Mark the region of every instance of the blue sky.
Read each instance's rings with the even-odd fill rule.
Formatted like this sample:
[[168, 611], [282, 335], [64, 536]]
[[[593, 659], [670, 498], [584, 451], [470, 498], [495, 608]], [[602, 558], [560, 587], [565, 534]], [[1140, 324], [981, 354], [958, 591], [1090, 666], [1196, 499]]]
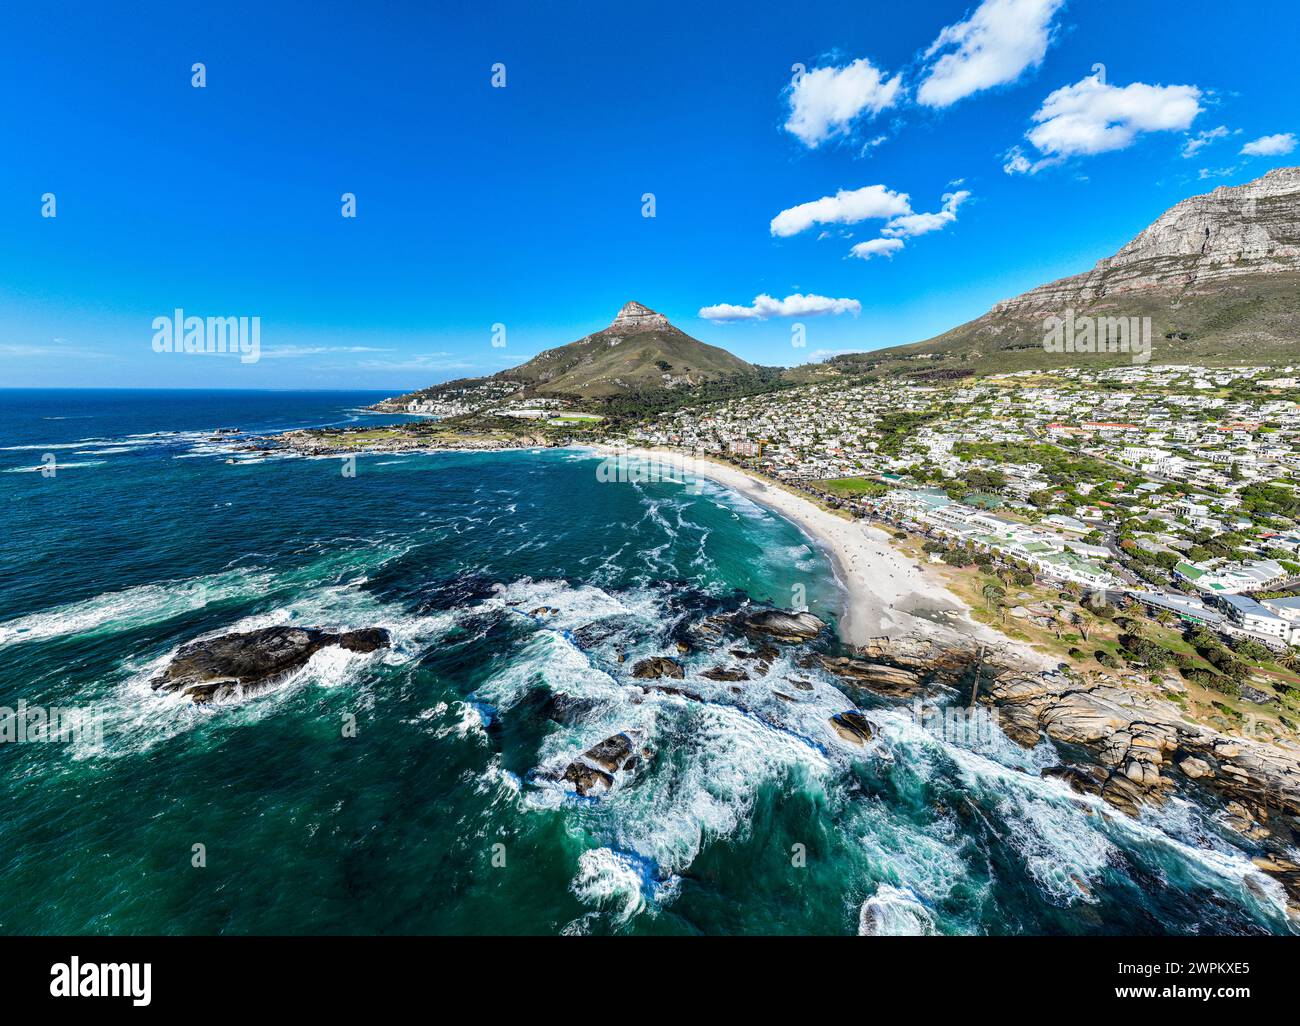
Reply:
[[[1295, 0], [1222, 3], [1055, 0], [769, 5], [558, 3], [289, 3], [122, 6], [82, 2], [11, 6], [0, 41], [0, 385], [404, 389], [505, 367], [604, 326], [628, 298], [660, 310], [692, 335], [767, 365], [921, 340], [982, 313], [997, 300], [1092, 265], [1181, 198], [1300, 162], [1294, 46], [1300, 27]], [[181, 307], [190, 315], [261, 317], [261, 360], [154, 353], [152, 320]], [[341, 217], [342, 193], [356, 195], [356, 218]], [[791, 347], [794, 322], [806, 325], [807, 348]], [[191, 86], [193, 63], [206, 65], [206, 87]], [[506, 88], [492, 88], [495, 63], [505, 64]], [[491, 345], [495, 323], [506, 325], [506, 346]], [[655, 218], [643, 217], [643, 194], [655, 194]], [[42, 217], [44, 194], [54, 194], [56, 217]]]

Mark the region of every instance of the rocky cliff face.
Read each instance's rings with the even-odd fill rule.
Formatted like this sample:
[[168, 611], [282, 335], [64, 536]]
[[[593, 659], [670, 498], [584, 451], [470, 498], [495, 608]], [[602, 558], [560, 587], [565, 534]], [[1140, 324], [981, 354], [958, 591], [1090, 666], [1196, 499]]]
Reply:
[[1151, 290], [1189, 290], [1250, 275], [1300, 272], [1300, 168], [1279, 168], [1246, 185], [1216, 189], [1210, 193], [1189, 198], [1172, 207], [1112, 257], [1103, 259], [1089, 272], [1053, 282], [995, 306], [993, 314], [1072, 305], [1076, 307], [1104, 298]]
[[[1294, 362], [1300, 349], [1300, 168], [1279, 168], [1246, 185], [1219, 188], [1176, 204], [1112, 256], [1099, 261], [1092, 270], [1046, 284], [997, 304], [989, 313], [922, 343], [834, 359], [836, 369], [879, 374], [976, 374], [1053, 369], [1085, 359], [1074, 352], [1053, 353], [1044, 348], [1045, 320], [1072, 310], [1079, 316], [1150, 319], [1153, 350], [1148, 354], [1152, 363], [1284, 365]], [[1133, 362], [1126, 352], [1099, 352], [1087, 358], [1094, 367]]]
[[668, 320], [665, 316], [631, 300], [622, 307], [607, 330], [620, 331], [626, 334], [671, 327]]

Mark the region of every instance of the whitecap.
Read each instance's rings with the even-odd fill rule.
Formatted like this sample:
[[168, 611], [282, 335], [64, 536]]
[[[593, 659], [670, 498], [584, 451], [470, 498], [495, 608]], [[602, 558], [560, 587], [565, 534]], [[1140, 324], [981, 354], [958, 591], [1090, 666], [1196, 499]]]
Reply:
[[878, 886], [874, 895], [861, 905], [858, 932], [859, 936], [927, 936], [935, 934], [935, 923], [931, 914], [910, 890], [883, 883]]

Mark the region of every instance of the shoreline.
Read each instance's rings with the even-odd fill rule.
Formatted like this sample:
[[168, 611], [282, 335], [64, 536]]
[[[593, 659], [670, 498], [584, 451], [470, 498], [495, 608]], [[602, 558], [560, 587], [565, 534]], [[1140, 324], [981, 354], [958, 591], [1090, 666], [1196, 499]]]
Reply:
[[713, 481], [770, 510], [798, 527], [814, 546], [827, 555], [845, 600], [837, 631], [844, 643], [861, 648], [884, 637], [896, 641], [906, 638], [986, 644], [1045, 668], [1053, 666], [1050, 659], [1027, 645], [1004, 636], [970, 617], [970, 607], [921, 564], [894, 549], [886, 531], [863, 521], [842, 518], [788, 488], [731, 465], [669, 449], [633, 447], [625, 449], [606, 446], [577, 447], [603, 457], [622, 456], [654, 463], [667, 463], [672, 469]]

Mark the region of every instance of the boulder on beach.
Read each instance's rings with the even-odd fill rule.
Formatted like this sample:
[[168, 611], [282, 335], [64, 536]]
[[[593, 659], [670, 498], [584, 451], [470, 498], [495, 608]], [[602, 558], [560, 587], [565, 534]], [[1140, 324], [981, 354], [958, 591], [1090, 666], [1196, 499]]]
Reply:
[[332, 645], [357, 653], [368, 653], [390, 646], [389, 632], [378, 627], [344, 632], [332, 632], [318, 628], [278, 626], [195, 641], [182, 647], [163, 671], [150, 682], [154, 690], [185, 695], [198, 704], [269, 687], [302, 668], [316, 652]]

